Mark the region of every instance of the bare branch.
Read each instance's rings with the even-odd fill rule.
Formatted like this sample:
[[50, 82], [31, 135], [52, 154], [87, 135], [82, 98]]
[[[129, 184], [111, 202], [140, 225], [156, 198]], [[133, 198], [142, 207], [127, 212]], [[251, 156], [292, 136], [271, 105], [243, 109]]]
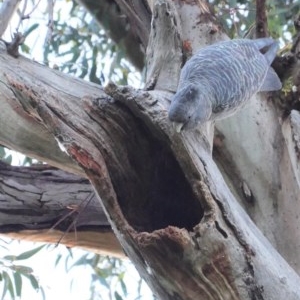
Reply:
[[150, 12], [147, 7], [145, 7], [147, 3], [145, 1], [135, 0], [128, 1], [126, 0], [115, 0], [115, 1], [128, 18], [130, 23], [137, 35], [140, 39], [144, 48], [146, 48], [148, 43], [148, 39], [150, 32], [150, 16], [151, 18]]
[[[47, 162], [52, 165], [70, 172], [79, 174], [85, 176], [81, 168], [70, 159], [59, 147], [57, 142], [49, 131], [37, 120], [33, 117], [30, 117], [22, 112], [22, 107], [15, 102], [15, 93], [8, 87], [7, 82], [8, 76], [20, 76], [33, 81], [44, 80], [47, 84], [57, 88], [56, 92], [59, 97], [70, 96], [74, 91], [77, 96], [72, 96], [73, 101], [77, 97], [76, 102], [80, 102], [80, 97], [87, 94], [92, 93], [100, 97], [105, 96], [98, 85], [94, 85], [83, 81], [79, 84], [78, 80], [69, 76], [66, 76], [59, 72], [48, 68], [21, 57], [17, 60], [7, 55], [4, 51], [0, 51], [0, 67], [1, 71], [0, 76], [1, 103], [0, 118], [0, 143], [5, 146], [23, 153], [30, 157], [34, 157], [41, 161]], [[43, 89], [47, 90], [46, 84]]]
[[173, 92], [176, 91], [182, 63], [182, 41], [180, 21], [176, 11], [175, 6], [172, 2], [166, 3], [160, 3], [156, 2], [154, 6], [153, 11], [153, 16], [151, 26], [152, 28], [147, 49], [147, 69], [146, 90], [155, 89], [165, 90]]
[[54, 5], [53, 0], [48, 0], [48, 24], [47, 26], [48, 28], [44, 44], [46, 45], [46, 44], [50, 42], [53, 32], [54, 21], [53, 17], [53, 13]]
[[95, 252], [109, 253], [115, 255], [124, 255], [112, 231], [101, 206], [88, 180], [45, 165], [38, 165], [31, 167], [16, 167], [10, 166], [0, 161], [0, 234], [9, 236], [15, 238], [37, 241], [47, 242], [56, 244], [59, 242], [71, 247], [79, 246]]
[[14, 34], [11, 42], [7, 42], [3, 40], [1, 40], [5, 43], [8, 54], [9, 54], [15, 58], [18, 58], [20, 54], [19, 53], [19, 46], [24, 43], [25, 38], [21, 33], [17, 32], [15, 33]]
[[256, 37], [259, 38], [268, 36], [267, 14], [266, 5], [266, 0], [256, 0]]
[[[130, 16], [126, 14], [126, 11], [120, 9], [120, 8], [115, 1], [107, 0], [98, 1], [80, 0], [76, 1], [85, 6], [90, 13], [94, 15], [96, 19], [104, 29], [109, 37], [119, 46], [121, 50], [125, 52], [128, 59], [138, 70], [143, 71], [145, 51], [141, 50], [141, 38], [139, 38], [136, 32], [136, 26], [130, 26], [129, 20]], [[142, 20], [145, 24], [145, 26], [150, 27], [151, 12], [143, 9], [143, 13], [141, 16]], [[145, 38], [147, 46], [149, 32], [148, 30]], [[135, 1], [139, 6], [143, 6], [139, 2]], [[129, 5], [125, 2], [126, 7]], [[132, 10], [128, 11], [132, 13]]]
[[26, 0], [25, 0], [23, 4], [23, 6], [22, 10], [19, 15], [19, 21], [18, 25], [15, 30], [18, 32], [22, 22], [24, 19], [25, 13], [27, 6], [28, 1]]
[[12, 17], [20, 2], [20, 0], [4, 0], [4, 1], [1, 6], [0, 11], [0, 38], [3, 35]]
[[111, 231], [96, 232], [84, 230], [80, 231], [77, 231], [77, 235], [75, 238], [74, 232], [71, 232], [64, 234], [60, 231], [56, 230], [47, 230], [21, 230], [13, 232], [1, 233], [0, 232], [0, 236], [4, 236], [15, 239], [31, 241], [32, 242], [40, 242], [54, 244], [56, 245], [60, 238], [63, 237], [60, 243], [68, 247], [77, 247], [85, 250], [104, 255], [107, 255], [124, 258], [125, 255], [120, 245], [113, 232]]

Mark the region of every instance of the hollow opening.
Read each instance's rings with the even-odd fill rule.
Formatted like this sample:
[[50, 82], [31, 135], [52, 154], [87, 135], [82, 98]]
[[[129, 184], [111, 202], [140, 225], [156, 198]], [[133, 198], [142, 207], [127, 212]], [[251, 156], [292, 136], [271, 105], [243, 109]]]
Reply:
[[168, 146], [163, 142], [155, 138], [149, 132], [143, 133], [144, 139], [136, 139], [134, 145], [131, 143], [127, 153], [132, 170], [136, 175], [135, 179], [128, 181], [120, 189], [120, 184], [114, 185], [119, 187], [116, 191], [118, 195], [119, 204], [125, 217], [130, 225], [136, 230], [140, 232], [145, 231], [150, 232], [159, 229], [165, 228], [170, 225], [181, 228], [185, 228], [190, 231], [199, 223], [203, 215], [203, 209], [199, 201], [193, 193], [192, 189], [184, 175], [183, 171]]

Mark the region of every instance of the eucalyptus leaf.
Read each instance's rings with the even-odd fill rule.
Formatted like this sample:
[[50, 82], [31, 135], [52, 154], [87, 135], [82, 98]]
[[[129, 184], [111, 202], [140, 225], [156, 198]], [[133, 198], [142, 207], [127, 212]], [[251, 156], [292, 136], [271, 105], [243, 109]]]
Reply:
[[[11, 279], [9, 275], [5, 270], [3, 273], [3, 275], [5, 282], [5, 291], [6, 289], [5, 295], [7, 292], [7, 290], [10, 294], [11, 298], [15, 299], [15, 293], [13, 284]], [[4, 299], [6, 298], [1, 298]]]
[[123, 296], [122, 298], [119, 293], [116, 291], [115, 290], [114, 296], [116, 300], [123, 300]]
[[20, 297], [21, 296], [22, 286], [22, 277], [19, 272], [14, 272], [13, 277], [14, 275], [14, 281], [16, 293], [17, 297]]
[[16, 256], [15, 260], [23, 260], [27, 259], [31, 257], [37, 253], [43, 248], [46, 246], [44, 245], [42, 245], [40, 246], [25, 252], [17, 256]]

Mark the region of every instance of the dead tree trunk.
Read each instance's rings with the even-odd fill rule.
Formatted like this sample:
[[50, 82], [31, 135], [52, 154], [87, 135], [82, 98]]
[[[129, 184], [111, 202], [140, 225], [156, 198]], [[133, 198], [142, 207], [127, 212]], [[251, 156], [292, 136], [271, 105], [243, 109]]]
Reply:
[[[22, 120], [22, 127], [15, 121], [1, 123], [5, 130], [31, 137], [37, 146], [42, 138], [44, 151], [37, 151], [25, 140], [0, 133], [0, 142], [38, 157], [59, 167], [78, 173], [85, 172], [100, 199], [108, 219], [125, 252], [160, 299], [300, 299], [300, 278], [290, 266], [293, 262], [287, 252], [284, 260], [275, 249], [281, 250], [277, 241], [285, 236], [276, 236], [272, 246], [238, 203], [251, 198], [262, 205], [270, 183], [256, 178], [268, 178], [269, 172], [273, 174], [272, 163], [263, 164], [270, 153], [258, 152], [263, 156], [255, 161], [258, 176], [248, 172], [254, 160], [248, 160], [253, 147], [237, 153], [233, 145], [239, 145], [239, 138], [234, 130], [237, 126], [241, 133], [241, 125], [233, 125], [229, 121], [218, 126], [219, 133], [218, 162], [227, 182], [212, 157], [209, 135], [198, 130], [177, 134], [168, 122], [167, 113], [171, 94], [176, 88], [182, 58], [181, 40], [184, 35], [183, 45], [191, 50], [220, 39], [226, 38], [216, 23], [204, 1], [198, 1], [198, 5], [184, 2], [176, 8], [172, 1], [160, 0], [152, 7], [153, 16], [148, 56], [149, 74], [146, 86], [157, 88], [152, 91], [143, 91], [111, 84], [104, 90], [98, 87], [45, 68], [21, 58], [16, 60], [1, 52], [0, 61], [0, 91], [5, 110], [0, 120], [9, 114], [16, 120]], [[275, 195], [282, 202], [284, 198], [294, 202], [299, 194], [299, 134], [299, 113], [294, 111], [281, 128], [284, 139], [279, 140], [280, 149], [273, 158], [284, 157], [277, 169], [282, 176], [274, 179], [269, 200]], [[265, 138], [265, 148], [280, 130], [273, 106], [257, 98], [252, 105], [266, 105], [271, 117], [267, 116], [272, 132], [265, 132], [267, 125], [261, 131]], [[55, 139], [78, 164], [77, 166], [58, 150]], [[289, 181], [289, 189], [276, 190], [278, 185]], [[247, 109], [250, 118], [260, 118], [251, 109]], [[193, 25], [198, 32], [202, 32], [201, 38], [197, 38]], [[298, 241], [296, 236], [292, 243], [297, 249]], [[263, 231], [275, 234], [275, 227], [268, 231]], [[256, 120], [251, 130], [255, 131]], [[267, 223], [256, 221], [260, 225]]]

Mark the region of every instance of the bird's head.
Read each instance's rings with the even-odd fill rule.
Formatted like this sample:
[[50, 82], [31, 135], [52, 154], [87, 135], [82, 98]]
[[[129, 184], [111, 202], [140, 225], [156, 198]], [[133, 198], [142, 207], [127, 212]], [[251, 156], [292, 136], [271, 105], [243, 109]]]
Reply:
[[177, 132], [179, 132], [183, 129], [190, 129], [195, 128], [198, 124], [202, 124], [206, 122], [210, 117], [212, 112], [211, 101], [206, 97], [204, 93], [199, 86], [192, 83], [189, 83], [179, 90], [176, 93], [173, 97], [168, 114], [170, 121], [174, 122], [176, 127]]

